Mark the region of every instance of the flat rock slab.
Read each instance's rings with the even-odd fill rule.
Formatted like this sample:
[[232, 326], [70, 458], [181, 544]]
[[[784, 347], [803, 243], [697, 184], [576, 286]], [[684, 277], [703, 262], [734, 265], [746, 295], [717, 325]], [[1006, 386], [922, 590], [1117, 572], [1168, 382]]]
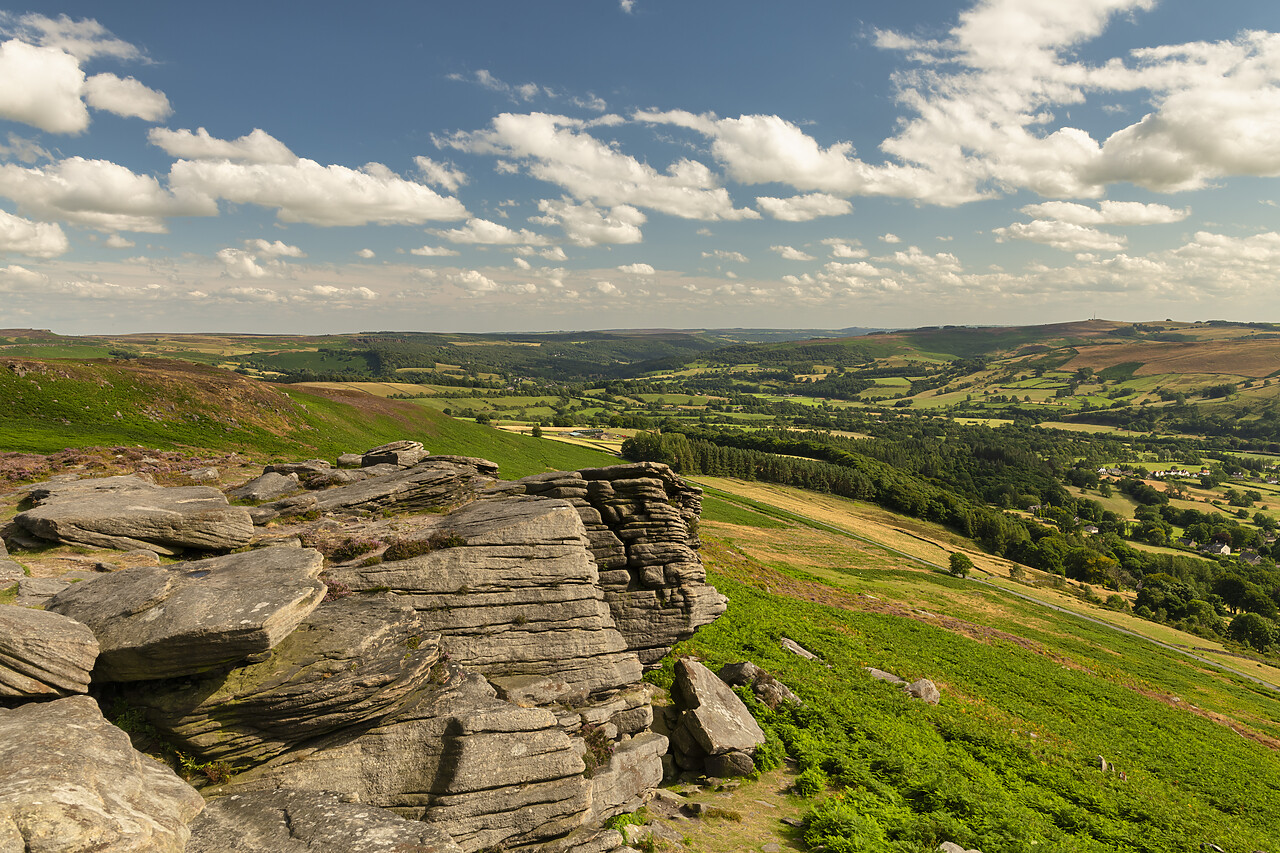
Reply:
[[274, 500], [302, 489], [297, 473], [284, 474], [273, 472], [268, 472], [241, 485], [228, 491], [228, 496], [234, 499], [257, 501], [265, 501]]
[[104, 575], [90, 582], [70, 586], [52, 598], [46, 607], [91, 627], [101, 647], [95, 676], [108, 681], [139, 681], [189, 675], [230, 664], [273, 648], [319, 605], [327, 588], [318, 578], [324, 561], [320, 553], [310, 549], [275, 547], [161, 567], [139, 567]]
[[367, 805], [345, 802], [330, 793], [279, 790], [232, 795], [209, 802], [204, 812], [194, 821], [186, 853], [463, 853], [441, 828], [418, 821], [407, 820], [390, 811]]
[[86, 693], [99, 649], [97, 640], [87, 626], [59, 614], [13, 606], [0, 606], [0, 697], [51, 698]]
[[63, 543], [125, 550], [148, 548], [170, 554], [176, 549], [231, 550], [249, 543], [254, 531], [247, 508], [230, 506], [222, 492], [209, 486], [159, 487], [132, 475], [53, 484], [29, 490], [37, 506], [14, 517], [16, 525], [40, 539]]
[[205, 759], [257, 764], [300, 743], [340, 730], [366, 728], [395, 710], [429, 679], [432, 666], [440, 659], [439, 636], [428, 632], [415, 610], [388, 594], [351, 596], [322, 604], [272, 651], [268, 659], [223, 673], [168, 682], [137, 693], [136, 703], [149, 710], [148, 717], [177, 748]]
[[111, 851], [115, 853], [182, 853], [189, 835], [188, 824], [205, 806], [200, 795], [161, 763], [132, 749], [128, 735], [103, 719], [97, 704], [89, 697], [77, 696], [46, 703], [31, 703], [13, 710], [0, 710], [0, 850], [34, 853], [65, 853], [69, 851]]

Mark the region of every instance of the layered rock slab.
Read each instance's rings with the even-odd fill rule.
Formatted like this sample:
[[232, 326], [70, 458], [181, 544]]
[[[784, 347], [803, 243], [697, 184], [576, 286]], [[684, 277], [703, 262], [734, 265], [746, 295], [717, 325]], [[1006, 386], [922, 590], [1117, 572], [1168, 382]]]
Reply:
[[94, 676], [106, 681], [134, 681], [178, 677], [236, 663], [249, 656], [270, 650], [288, 635], [321, 601], [327, 588], [318, 578], [324, 561], [320, 553], [310, 549], [275, 547], [167, 566], [126, 569], [68, 587], [50, 600], [47, 609], [87, 625], [98, 639], [100, 651]]
[[[453, 660], [498, 680], [513, 676], [553, 676], [564, 685], [563, 692], [583, 694], [638, 682], [642, 667], [615, 626], [600, 586], [578, 511], [566, 501], [511, 499], [477, 501], [446, 516], [436, 533], [447, 532], [465, 544], [406, 559], [366, 567], [333, 569], [328, 576], [356, 590], [387, 588], [416, 609], [430, 629], [443, 635]], [[420, 534], [426, 540], [433, 531]]]
[[361, 731], [402, 706], [430, 677], [432, 668], [440, 659], [439, 636], [428, 631], [415, 610], [386, 594], [347, 597], [322, 604], [270, 653], [269, 659], [226, 672], [161, 683], [136, 696], [135, 704], [146, 709], [149, 720], [177, 747], [204, 760], [226, 761], [235, 766], [258, 764], [310, 740], [342, 730]]
[[137, 851], [141, 853], [182, 853], [189, 835], [188, 824], [205, 806], [200, 795], [165, 766], [133, 749], [126, 733], [106, 722], [92, 698], [77, 696], [46, 703], [28, 704], [13, 710], [0, 710], [0, 849], [38, 853], [67, 853], [71, 851]]
[[53, 698], [86, 693], [99, 649], [98, 641], [88, 627], [70, 618], [54, 613], [13, 606], [0, 606], [0, 697], [27, 698]]
[[503, 484], [493, 491], [500, 494], [522, 494], [569, 500], [579, 511], [599, 573], [600, 581], [617, 627], [645, 666], [653, 666], [677, 643], [724, 612], [727, 600], [705, 581], [705, 570], [697, 554], [696, 521], [701, 509], [701, 490], [683, 481], [667, 465], [645, 462], [579, 471], [542, 474]]
[[40, 539], [67, 544], [127, 550], [146, 547], [168, 555], [183, 549], [226, 551], [248, 544], [254, 533], [248, 509], [230, 506], [225, 496], [217, 489], [205, 486], [159, 487], [137, 476], [121, 476], [51, 484], [33, 489], [29, 493], [36, 506], [15, 516], [16, 525]]
[[557, 727], [549, 710], [519, 708], [499, 699], [484, 677], [454, 668], [444, 684], [428, 683], [405, 706], [358, 736], [336, 733], [239, 775], [229, 784], [209, 793], [220, 795], [276, 788], [335, 792], [344, 797], [387, 808], [405, 817], [427, 821], [444, 829], [466, 853], [502, 843], [513, 847], [563, 835], [582, 824], [590, 810], [590, 782], [582, 776], [584, 765], [569, 736]]
[[463, 853], [445, 832], [436, 826], [402, 818], [392, 812], [368, 805], [344, 802], [333, 794], [295, 791], [272, 791], [230, 796], [211, 801], [192, 824], [186, 853]]
[[273, 519], [306, 513], [345, 510], [378, 510], [389, 508], [407, 512], [422, 512], [435, 511], [472, 500], [478, 491], [495, 481], [497, 466], [487, 460], [458, 457], [427, 457], [416, 465], [379, 476], [368, 477], [359, 481], [262, 505], [251, 510], [253, 523], [262, 524]]

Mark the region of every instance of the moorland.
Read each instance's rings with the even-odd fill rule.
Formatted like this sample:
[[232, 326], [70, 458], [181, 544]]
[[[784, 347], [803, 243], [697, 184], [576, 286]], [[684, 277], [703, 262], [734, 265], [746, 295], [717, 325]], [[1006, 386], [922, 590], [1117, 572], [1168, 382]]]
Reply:
[[[507, 477], [609, 464], [618, 457], [665, 462], [705, 489], [700, 537], [709, 579], [730, 598], [729, 612], [676, 649], [716, 664], [750, 658], [797, 691], [804, 708], [754, 709], [773, 746], [761, 752], [759, 790], [685, 836], [692, 849], [735, 850], [747, 839], [774, 837], [795, 849], [924, 851], [946, 840], [985, 851], [1279, 849], [1280, 686], [1280, 324], [1160, 321], [1128, 323], [1095, 320], [1041, 327], [806, 330], [660, 330], [514, 335], [370, 333], [316, 337], [225, 335], [62, 336], [33, 330], [0, 330], [0, 522], [17, 511], [20, 484], [60, 473], [112, 473], [150, 461], [160, 478], [181, 483], [183, 471], [213, 457], [254, 463], [335, 454], [399, 438], [417, 438], [434, 452], [491, 458]], [[936, 681], [944, 695], [939, 706], [916, 704], [865, 674], [866, 666]], [[784, 634], [818, 654], [814, 662], [781, 651]], [[804, 817], [800, 828], [778, 823], [782, 816]]]

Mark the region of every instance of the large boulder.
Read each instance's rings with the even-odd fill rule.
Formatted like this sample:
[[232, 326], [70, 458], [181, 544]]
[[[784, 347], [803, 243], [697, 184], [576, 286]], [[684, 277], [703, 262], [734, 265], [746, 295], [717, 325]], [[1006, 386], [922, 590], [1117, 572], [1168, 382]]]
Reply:
[[34, 853], [68, 853], [72, 851], [100, 851], [150, 853], [183, 853], [189, 834], [188, 823], [204, 808], [201, 796], [164, 765], [132, 749], [128, 735], [105, 720], [91, 697], [77, 696], [46, 703], [31, 703], [13, 710], [0, 710], [0, 850]]
[[135, 475], [65, 482], [31, 489], [29, 493], [36, 506], [15, 516], [15, 524], [40, 539], [67, 544], [127, 550], [145, 547], [168, 555], [182, 549], [226, 551], [248, 544], [253, 535], [252, 521], [246, 508], [230, 506], [222, 492], [209, 486], [159, 487]]
[[59, 614], [13, 606], [0, 606], [0, 697], [37, 698], [53, 698], [87, 692], [91, 674], [99, 651], [99, 645], [91, 630], [83, 624]]
[[405, 819], [389, 811], [363, 804], [345, 802], [331, 793], [278, 790], [234, 795], [212, 800], [193, 822], [186, 853], [463, 853], [445, 831], [433, 825]]
[[679, 714], [673, 730], [672, 742], [677, 763], [687, 769], [703, 769], [711, 762], [720, 775], [745, 775], [751, 771], [751, 758], [757, 746], [765, 742], [765, 735], [738, 696], [722, 680], [700, 663], [686, 658], [676, 661], [672, 697]]
[[408, 467], [422, 461], [430, 455], [420, 442], [409, 440], [402, 440], [388, 443], [369, 450], [364, 453], [361, 460], [361, 467], [368, 467], [385, 464], [391, 464], [400, 467]]
[[332, 568], [328, 577], [357, 590], [389, 589], [418, 610], [429, 629], [443, 635], [453, 660], [498, 680], [513, 676], [553, 676], [564, 685], [561, 692], [581, 694], [638, 683], [642, 667], [615, 626], [598, 581], [598, 572], [588, 549], [583, 527], [576, 509], [561, 500], [478, 500], [440, 519], [440, 527], [419, 534], [424, 541], [447, 534], [456, 545], [397, 561], [384, 561], [373, 566]]
[[304, 742], [345, 729], [362, 730], [403, 706], [428, 679], [441, 654], [437, 635], [430, 633], [414, 609], [387, 594], [348, 597], [322, 604], [262, 661], [222, 673], [155, 684], [138, 693], [133, 703], [144, 708], [165, 739], [204, 760], [226, 761], [236, 766], [258, 764]]
[[267, 501], [274, 500], [301, 489], [299, 478], [296, 473], [285, 474], [274, 472], [267, 472], [227, 492], [228, 496], [234, 499], [254, 501]]
[[327, 590], [318, 577], [324, 560], [318, 551], [282, 546], [167, 566], [126, 569], [68, 587], [50, 600], [46, 608], [89, 626], [101, 645], [95, 676], [108, 681], [138, 681], [188, 675], [231, 664], [273, 648], [316, 608]]

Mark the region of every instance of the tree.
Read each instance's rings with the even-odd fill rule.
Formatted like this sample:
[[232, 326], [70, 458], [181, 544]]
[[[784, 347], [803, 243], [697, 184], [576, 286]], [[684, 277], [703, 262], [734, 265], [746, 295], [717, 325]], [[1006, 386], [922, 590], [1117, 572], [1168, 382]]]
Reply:
[[533, 437], [537, 437], [539, 438], [543, 436], [543, 430], [540, 423], [533, 425], [531, 433]]
[[1256, 613], [1245, 613], [1236, 617], [1231, 621], [1228, 631], [1230, 637], [1235, 640], [1246, 644], [1259, 651], [1265, 651], [1276, 639], [1277, 627], [1274, 622]]
[[950, 555], [948, 572], [953, 576], [961, 578], [967, 577], [974, 567], [972, 560], [965, 554], [961, 552], [955, 552]]

